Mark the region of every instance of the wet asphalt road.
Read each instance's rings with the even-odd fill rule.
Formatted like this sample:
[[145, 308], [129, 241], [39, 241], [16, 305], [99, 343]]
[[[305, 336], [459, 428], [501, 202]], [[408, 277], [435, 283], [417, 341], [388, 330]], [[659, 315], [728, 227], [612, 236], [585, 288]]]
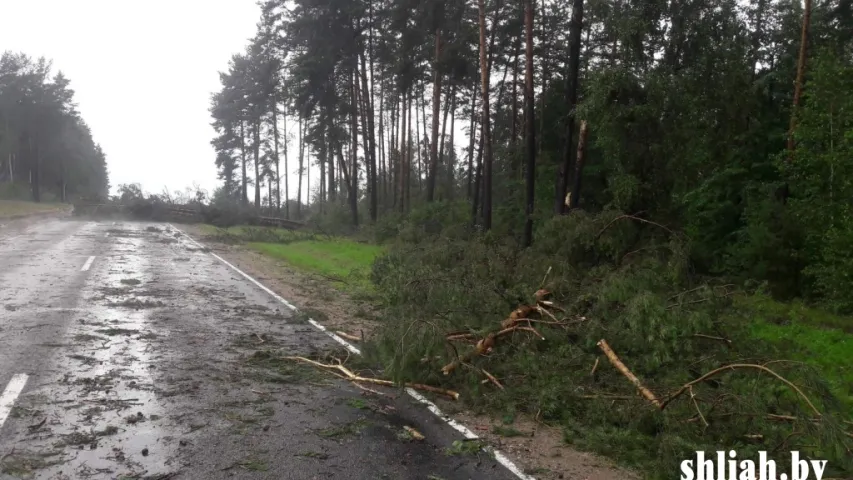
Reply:
[[[167, 225], [125, 222], [54, 219], [19, 228], [0, 229], [0, 478], [91, 479], [446, 479], [511, 479], [515, 477], [485, 454], [465, 444], [452, 446], [462, 436], [407, 396], [386, 389], [387, 396], [371, 395], [330, 375], [280, 358], [289, 355], [345, 359], [346, 353], [335, 342]], [[427, 438], [413, 441], [403, 427], [412, 427]]]

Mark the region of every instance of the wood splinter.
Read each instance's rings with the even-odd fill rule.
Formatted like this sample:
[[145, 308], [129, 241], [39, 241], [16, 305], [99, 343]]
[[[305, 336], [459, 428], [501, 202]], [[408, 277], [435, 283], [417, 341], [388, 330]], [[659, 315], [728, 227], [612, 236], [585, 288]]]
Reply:
[[658, 399], [652, 392], [642, 385], [641, 381], [625, 366], [603, 338], [596, 344], [608, 358], [611, 364], [621, 373], [637, 388], [639, 392], [657, 408], [661, 408], [661, 403]]

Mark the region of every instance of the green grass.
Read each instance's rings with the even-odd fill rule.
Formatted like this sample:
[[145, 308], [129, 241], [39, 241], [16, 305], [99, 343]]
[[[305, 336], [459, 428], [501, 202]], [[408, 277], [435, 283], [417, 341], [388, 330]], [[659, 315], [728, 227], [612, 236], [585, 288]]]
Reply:
[[318, 275], [332, 281], [337, 288], [358, 295], [370, 296], [374, 290], [369, 278], [374, 259], [383, 251], [383, 247], [345, 237], [333, 237], [306, 231], [294, 231], [268, 227], [236, 226], [222, 229], [211, 225], [199, 224], [198, 228], [203, 232], [227, 242], [241, 243], [269, 257], [282, 260], [290, 266], [305, 273]]
[[39, 203], [14, 200], [0, 200], [0, 218], [5, 218], [14, 216], [55, 211], [59, 211], [67, 207], [67, 205], [56, 203]]
[[382, 252], [382, 247], [343, 239], [300, 241], [287, 244], [263, 243], [250, 243], [249, 247], [273, 258], [283, 260], [289, 265], [301, 271], [317, 274], [333, 280], [344, 290], [370, 291], [372, 287], [369, 280], [369, 275], [374, 259]]
[[806, 306], [799, 302], [789, 303], [777, 302], [763, 296], [740, 297], [738, 304], [741, 310], [746, 313], [751, 326], [750, 331], [755, 338], [766, 341], [774, 345], [785, 358], [802, 362], [819, 370], [830, 385], [833, 392], [846, 406], [850, 417], [853, 418], [853, 318], [836, 315]]

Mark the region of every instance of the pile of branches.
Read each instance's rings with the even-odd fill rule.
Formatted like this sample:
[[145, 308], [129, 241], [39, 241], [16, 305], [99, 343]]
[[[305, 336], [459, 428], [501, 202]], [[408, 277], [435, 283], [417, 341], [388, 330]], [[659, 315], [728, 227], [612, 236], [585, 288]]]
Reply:
[[[786, 361], [776, 360], [763, 363], [726, 363], [710, 370], [679, 386], [672, 388], [665, 394], [655, 393], [626, 365], [603, 337], [595, 344], [603, 356], [595, 359], [590, 372], [591, 377], [596, 375], [602, 357], [627, 381], [626, 386], [631, 385], [638, 396], [656, 410], [663, 411], [679, 399], [687, 403], [696, 414], [683, 420], [688, 423], [699, 422], [706, 428], [710, 426], [707, 414], [714, 410], [716, 404], [702, 405], [703, 401], [694, 390], [697, 386], [714, 382], [713, 378], [736, 371], [754, 371], [790, 390], [804, 404], [807, 415], [802, 418], [792, 415], [767, 412], [766, 419], [775, 422], [805, 422], [817, 426], [823, 423], [830, 428], [839, 426], [835, 419], [825, 416], [818, 407], [819, 403], [810, 398], [801, 387], [771, 368], [772, 364]], [[441, 368], [441, 373], [446, 376], [454, 373], [459, 367], [464, 366], [479, 372], [485, 377], [481, 383], [489, 383], [501, 390], [507, 389], [498, 378], [482, 367], [472, 365], [476, 359], [488, 356], [503, 343], [510, 343], [518, 336], [545, 341], [546, 337], [540, 332], [540, 328], [557, 328], [566, 329], [580, 326], [587, 321], [587, 317], [557, 318], [566, 312], [549, 299], [551, 292], [541, 289], [534, 293], [535, 303], [530, 305], [521, 305], [491, 331], [484, 335], [469, 331], [454, 331], [446, 334], [445, 339], [452, 353], [453, 359]], [[840, 434], [853, 439], [853, 421], [842, 421]], [[621, 397], [610, 395], [591, 395], [584, 398], [631, 399], [628, 395]], [[730, 343], [730, 339], [708, 335], [699, 335], [705, 338]], [[455, 344], [468, 344], [472, 346], [461, 355]], [[764, 437], [760, 434], [746, 435], [749, 440], [759, 441]], [[848, 455], [853, 452], [850, 447], [846, 445]]]

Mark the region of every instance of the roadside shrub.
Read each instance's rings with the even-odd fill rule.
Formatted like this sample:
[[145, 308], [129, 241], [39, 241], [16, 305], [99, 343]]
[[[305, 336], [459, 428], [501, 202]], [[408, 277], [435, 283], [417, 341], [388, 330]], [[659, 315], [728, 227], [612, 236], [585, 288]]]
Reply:
[[[381, 328], [366, 350], [369, 358], [385, 366], [386, 374], [399, 381], [417, 381], [459, 390], [474, 410], [509, 417], [523, 413], [563, 427], [568, 441], [582, 448], [607, 454], [656, 478], [677, 478], [679, 462], [697, 450], [713, 451], [721, 445], [738, 449], [740, 457], [766, 450], [800, 449], [830, 461], [837, 474], [853, 467], [846, 455], [842, 422], [851, 413], [835, 399], [818, 373], [795, 362], [778, 362], [780, 354], [773, 346], [755, 341], [732, 299], [739, 294], [733, 287], [691, 273], [689, 245], [681, 235], [648, 219], [640, 220], [612, 210], [595, 215], [579, 212], [551, 219], [538, 228], [533, 248], [519, 249], [513, 239], [491, 233], [454, 235], [454, 213], [437, 205], [417, 212], [403, 222], [396, 239], [375, 263], [371, 275], [386, 308]], [[441, 368], [472, 349], [472, 345], [445, 340], [448, 332], [472, 332], [477, 339], [498, 330], [501, 322], [519, 305], [534, 304], [533, 293], [542, 286], [553, 292], [554, 303], [566, 311], [553, 311], [563, 325], [530, 324], [545, 337], [543, 341], [526, 331], [499, 340], [490, 355], [473, 358], [449, 375], [442, 375]], [[696, 385], [659, 412], [605, 359], [597, 343], [604, 338], [636, 376], [661, 399], [704, 373], [730, 363], [768, 364], [776, 373], [800, 386], [822, 415], [818, 422], [809, 421], [816, 415], [794, 390], [766, 373], [755, 370], [732, 370]], [[503, 384], [503, 391], [488, 382], [480, 369], [485, 369]], [[768, 420], [768, 414], [796, 417], [794, 422]]]

